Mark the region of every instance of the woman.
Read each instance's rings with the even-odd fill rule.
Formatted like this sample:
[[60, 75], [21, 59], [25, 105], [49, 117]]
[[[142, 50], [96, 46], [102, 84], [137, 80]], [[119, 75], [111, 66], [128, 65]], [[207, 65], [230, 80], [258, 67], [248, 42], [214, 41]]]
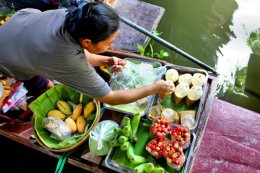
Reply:
[[[52, 10], [42, 12], [35, 9], [23, 9], [14, 14], [4, 25], [0, 27], [0, 72], [13, 77], [19, 80], [24, 80], [39, 81], [37, 76], [43, 76], [49, 79], [56, 80], [103, 102], [110, 104], [120, 104], [132, 102], [152, 94], [162, 94], [171, 91], [172, 86], [163, 80], [158, 81], [151, 85], [144, 87], [133, 89], [112, 91], [108, 85], [95, 71], [93, 67], [100, 66], [125, 65], [125, 61], [116, 57], [101, 56], [96, 54], [104, 52], [110, 47], [118, 34], [119, 24], [119, 18], [115, 11], [107, 5], [102, 3], [92, 2], [82, 7], [67, 11], [66, 9]], [[52, 83], [45, 80], [45, 85], [42, 87], [52, 86]]]

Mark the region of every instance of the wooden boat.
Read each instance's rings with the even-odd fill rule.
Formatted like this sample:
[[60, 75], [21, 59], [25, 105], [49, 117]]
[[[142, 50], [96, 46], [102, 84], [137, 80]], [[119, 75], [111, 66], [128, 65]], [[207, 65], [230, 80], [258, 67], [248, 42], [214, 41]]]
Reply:
[[[0, 135], [14, 142], [24, 146], [28, 147], [32, 150], [40, 152], [51, 158], [56, 158], [57, 160], [60, 156], [60, 153], [51, 152], [40, 146], [37, 141], [33, 136], [33, 132], [32, 121], [27, 122], [23, 122], [16, 119], [13, 123], [0, 122]], [[87, 144], [83, 144], [77, 148], [77, 152], [69, 156], [67, 163], [69, 164], [87, 171], [94, 172], [114, 172], [104, 166], [103, 161], [104, 161], [104, 157], [93, 156], [89, 151]], [[201, 113], [198, 125], [195, 130], [196, 138], [195, 145], [195, 149], [199, 144], [201, 140], [202, 136], [205, 129], [205, 125], [207, 122], [208, 115], [214, 96], [217, 84], [217, 78], [209, 74], [206, 87], [204, 104], [202, 104]], [[167, 62], [162, 60], [154, 59], [147, 57], [141, 56], [137, 54], [115, 50], [110, 50], [104, 54], [111, 56], [116, 56], [122, 58], [131, 58], [148, 59], [153, 60], [159, 62], [163, 64], [167, 64]], [[112, 111], [105, 111], [104, 116], [103, 114], [102, 119], [112, 119], [120, 123], [120, 116], [122, 119], [122, 115], [120, 113]], [[188, 166], [187, 167], [188, 171], [190, 169], [193, 161], [195, 157], [192, 156]]]

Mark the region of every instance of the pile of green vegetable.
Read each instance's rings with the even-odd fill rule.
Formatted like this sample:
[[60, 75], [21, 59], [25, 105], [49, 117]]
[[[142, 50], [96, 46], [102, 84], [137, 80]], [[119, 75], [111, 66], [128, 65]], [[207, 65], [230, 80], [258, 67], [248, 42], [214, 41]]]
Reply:
[[[115, 147], [119, 147], [122, 152], [126, 152], [125, 154], [128, 160], [132, 166], [133, 168], [133, 172], [136, 173], [144, 173], [142, 172], [151, 173], [162, 173], [166, 172], [165, 169], [158, 165], [156, 165], [148, 160], [148, 159], [140, 155], [135, 154], [135, 150], [134, 146], [138, 144], [135, 142], [139, 142], [137, 137], [137, 133], [140, 122], [141, 117], [140, 114], [135, 114], [132, 120], [128, 117], [124, 117], [122, 121], [122, 126], [120, 127], [115, 128], [115, 132], [117, 133], [119, 137], [111, 142], [111, 145]], [[144, 139], [140, 139], [141, 142]]]
[[259, 55], [260, 55], [260, 28], [257, 29], [250, 33], [250, 35], [247, 41], [248, 44], [251, 48], [254, 54]]

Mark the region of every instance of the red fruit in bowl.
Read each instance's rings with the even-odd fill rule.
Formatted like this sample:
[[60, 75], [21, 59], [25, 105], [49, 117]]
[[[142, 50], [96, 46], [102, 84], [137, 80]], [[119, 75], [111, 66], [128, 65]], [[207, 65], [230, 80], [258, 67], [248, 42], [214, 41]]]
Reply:
[[190, 133], [189, 129], [188, 129], [185, 127], [183, 127], [179, 125], [176, 125], [172, 128], [171, 133], [171, 137], [172, 141], [178, 143], [183, 149], [187, 149], [189, 147], [190, 141], [190, 135], [191, 137]]
[[183, 166], [183, 165], [185, 161], [185, 155], [184, 155], [182, 147], [177, 143], [171, 143], [166, 146], [168, 147], [165, 147], [166, 150], [169, 149], [168, 154], [168, 156], [163, 155], [166, 159], [167, 165], [174, 169], [179, 170], [180, 170], [181, 166]]
[[164, 148], [168, 145], [169, 141], [167, 139], [161, 138], [156, 138], [152, 140], [146, 145], [146, 150], [153, 156], [157, 159], [161, 158], [163, 155]]
[[157, 118], [153, 123], [150, 128], [150, 132], [153, 136], [154, 135], [155, 138], [159, 138], [164, 137], [170, 134], [171, 132], [171, 128], [172, 128], [170, 123], [164, 121], [160, 118]]

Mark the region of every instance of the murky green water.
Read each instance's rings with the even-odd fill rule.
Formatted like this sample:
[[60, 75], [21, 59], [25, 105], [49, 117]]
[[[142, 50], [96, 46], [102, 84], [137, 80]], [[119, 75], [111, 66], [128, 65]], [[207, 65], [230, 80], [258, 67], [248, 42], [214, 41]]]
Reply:
[[[260, 56], [253, 53], [247, 43], [248, 35], [254, 30], [260, 28], [260, 13], [259, 9], [260, 5], [260, 0], [197, 0], [193, 1], [179, 0], [145, 0], [148, 2], [165, 8], [165, 13], [157, 29], [160, 32], [164, 32], [159, 36], [175, 45], [179, 48], [216, 69], [220, 75], [216, 93], [216, 97], [231, 103], [260, 113]], [[169, 52], [170, 56], [167, 61], [180, 65], [201, 68], [183, 57], [166, 48], [158, 43], [154, 44], [155, 51], [159, 52], [159, 50], [163, 49]]]

